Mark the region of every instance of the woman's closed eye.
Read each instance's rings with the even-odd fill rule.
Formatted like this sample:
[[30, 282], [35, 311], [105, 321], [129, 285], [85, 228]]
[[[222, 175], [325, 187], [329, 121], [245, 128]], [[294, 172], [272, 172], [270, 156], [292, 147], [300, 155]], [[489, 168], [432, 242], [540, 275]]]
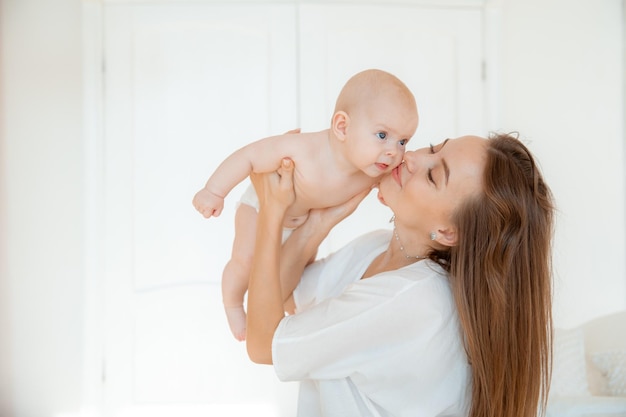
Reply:
[[[434, 154], [442, 150], [443, 148], [450, 139], [446, 139], [440, 144], [436, 146], [432, 144], [429, 145], [430, 154]], [[427, 179], [438, 188], [438, 184], [434, 181], [434, 178], [432, 174], [433, 168], [429, 168], [427, 172]], [[445, 160], [441, 159], [440, 161], [443, 165], [443, 169], [446, 174], [442, 181], [447, 184], [448, 170]], [[439, 162], [438, 162], [435, 168], [439, 168]], [[438, 176], [442, 176], [439, 173]]]
[[[427, 171], [427, 177], [428, 181], [432, 183], [433, 185], [437, 186], [432, 175], [432, 168], [429, 168]], [[433, 144], [429, 144], [430, 152], [432, 154], [436, 153], [435, 152], [434, 146]]]

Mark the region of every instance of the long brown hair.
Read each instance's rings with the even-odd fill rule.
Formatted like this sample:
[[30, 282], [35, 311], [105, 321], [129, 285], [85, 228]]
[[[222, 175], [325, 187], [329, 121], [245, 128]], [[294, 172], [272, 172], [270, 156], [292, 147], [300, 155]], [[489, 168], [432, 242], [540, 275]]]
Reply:
[[446, 256], [439, 256], [439, 261], [449, 270], [455, 299], [465, 340], [465, 346], [472, 369], [472, 393], [470, 417], [534, 417], [545, 412], [551, 372], [552, 320], [551, 246], [553, 230], [554, 205], [551, 193], [528, 149], [514, 135], [498, 134], [490, 137], [483, 183], [483, 192], [463, 203], [455, 212], [455, 221], [458, 228], [459, 242]]

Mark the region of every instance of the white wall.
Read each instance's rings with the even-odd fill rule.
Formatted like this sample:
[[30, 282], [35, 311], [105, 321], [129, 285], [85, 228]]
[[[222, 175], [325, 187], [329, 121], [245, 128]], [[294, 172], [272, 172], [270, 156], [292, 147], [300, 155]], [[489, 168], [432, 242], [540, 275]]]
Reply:
[[[84, 303], [83, 244], [84, 197], [82, 123], [81, 4], [75, 0], [2, 0], [0, 7], [0, 220], [1, 232], [0, 261], [0, 415], [19, 417], [58, 417], [80, 409], [83, 347], [82, 323]], [[503, 130], [519, 130], [540, 159], [547, 178], [554, 190], [560, 210], [556, 243], [556, 324], [571, 325], [610, 311], [626, 307], [624, 178], [623, 89], [623, 14], [620, 0], [504, 0], [491, 3], [500, 9], [500, 78], [502, 89], [496, 93], [497, 127]]]
[[82, 136], [81, 3], [75, 0], [2, 0], [0, 12], [1, 47], [0, 63], [2, 178], [2, 277], [0, 284], [0, 366], [0, 415], [16, 417], [58, 417], [79, 407], [82, 379], [83, 250], [82, 245], [83, 221]]
[[623, 74], [622, 35], [623, 19], [621, 0], [604, 0], [600, 2], [588, 0], [516, 0], [504, 2], [501, 24], [503, 35], [501, 39], [501, 129], [520, 131], [540, 160], [546, 177], [554, 192], [558, 210], [555, 244], [555, 323], [561, 326], [571, 326], [596, 316], [626, 307], [626, 287], [624, 225], [624, 187]]

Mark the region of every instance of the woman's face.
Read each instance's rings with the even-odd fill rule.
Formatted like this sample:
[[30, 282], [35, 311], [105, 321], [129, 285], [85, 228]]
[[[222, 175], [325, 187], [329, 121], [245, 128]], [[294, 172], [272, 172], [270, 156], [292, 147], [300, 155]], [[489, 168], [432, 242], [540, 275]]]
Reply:
[[[471, 195], [480, 192], [486, 157], [487, 140], [476, 136], [466, 136], [455, 139], [448, 139], [437, 145], [405, 153], [404, 162], [381, 180], [378, 195], [381, 202], [391, 208], [396, 217], [396, 222], [415, 231], [420, 236], [427, 237], [432, 231], [443, 237], [447, 229], [454, 226], [451, 222], [451, 216], [458, 204]], [[456, 242], [441, 242], [445, 244], [453, 244]]]

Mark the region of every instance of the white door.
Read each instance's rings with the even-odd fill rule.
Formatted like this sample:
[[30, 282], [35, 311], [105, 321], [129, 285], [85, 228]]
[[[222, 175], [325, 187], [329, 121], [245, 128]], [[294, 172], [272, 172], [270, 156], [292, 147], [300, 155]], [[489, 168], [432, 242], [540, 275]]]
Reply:
[[[104, 203], [104, 240], [105, 402], [109, 416], [125, 415], [228, 416], [247, 410], [254, 416], [293, 416], [297, 385], [278, 382], [271, 368], [249, 363], [244, 345], [233, 340], [222, 312], [220, 284], [221, 271], [231, 252], [235, 200], [245, 185], [233, 191], [220, 218], [205, 220], [192, 208], [191, 199], [223, 157], [249, 141], [297, 127], [310, 130], [327, 128], [337, 92], [351, 74], [369, 67], [383, 68], [401, 77], [415, 93], [420, 113], [420, 126], [409, 147], [413, 149], [464, 133], [483, 133], [481, 21], [480, 9], [442, 10], [413, 6], [301, 5], [289, 4], [253, 5], [105, 3], [105, 44]], [[373, 193], [349, 220], [339, 226], [320, 252], [329, 252], [364, 231], [385, 226], [390, 213], [376, 202]]]
[[229, 257], [236, 197], [243, 189], [235, 189], [220, 218], [207, 220], [195, 211], [190, 201], [222, 159], [246, 142], [296, 126], [296, 85], [295, 6], [230, 6], [186, 4], [176, 6], [147, 4], [125, 5], [105, 5], [105, 250], [105, 303], [106, 343], [104, 351], [106, 368], [105, 399], [109, 415], [157, 415], [155, 409], [167, 410], [168, 415], [238, 415], [242, 408], [252, 407], [255, 415], [290, 415], [292, 404], [278, 400], [286, 389], [295, 402], [292, 386], [280, 384], [270, 367], [251, 364], [243, 344], [235, 341], [228, 329], [222, 309], [220, 281], [222, 268]]

